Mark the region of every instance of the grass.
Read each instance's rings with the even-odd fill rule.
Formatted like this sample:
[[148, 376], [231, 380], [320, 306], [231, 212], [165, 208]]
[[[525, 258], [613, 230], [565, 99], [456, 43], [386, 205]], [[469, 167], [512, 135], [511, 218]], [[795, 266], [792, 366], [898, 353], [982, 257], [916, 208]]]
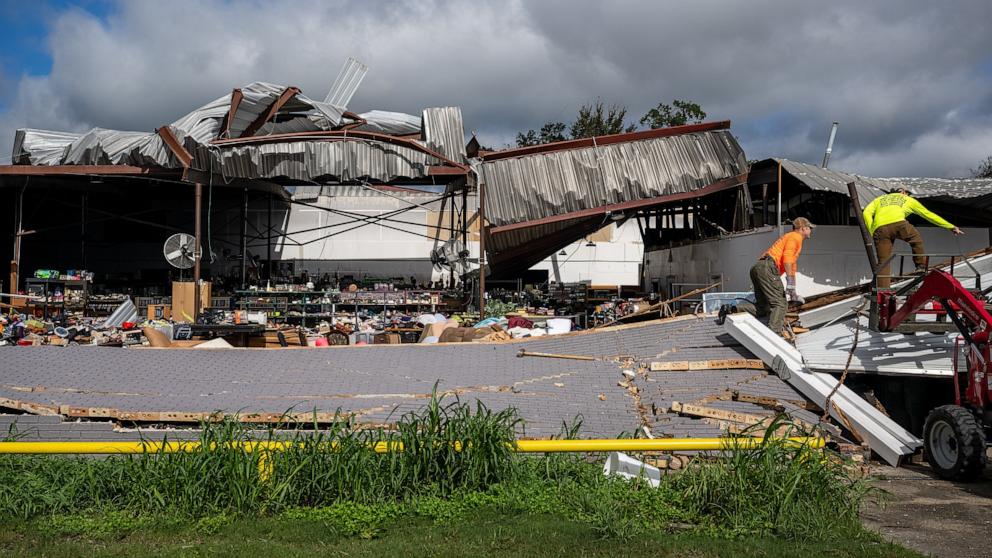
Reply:
[[[220, 540], [238, 541], [238, 531], [256, 526], [277, 539], [289, 554], [333, 540], [335, 545], [354, 546], [355, 552], [386, 552], [401, 545], [436, 544], [438, 554], [456, 554], [457, 544], [483, 544], [486, 537], [519, 541], [506, 546], [523, 554], [558, 551], [557, 537], [577, 535], [574, 552], [595, 554], [593, 540], [633, 543], [648, 540], [668, 548], [693, 548], [700, 540], [771, 540], [812, 551], [828, 542], [847, 549], [890, 550], [861, 527], [858, 507], [871, 494], [864, 480], [850, 476], [839, 456], [779, 441], [697, 462], [679, 474], [665, 476], [658, 489], [639, 482], [603, 477], [601, 458], [563, 453], [531, 458], [509, 450], [521, 423], [513, 410], [495, 412], [483, 406], [434, 398], [422, 409], [400, 417], [394, 429], [359, 429], [344, 419], [322, 429], [291, 431], [294, 448], [267, 456], [268, 476], [260, 474], [259, 455], [231, 443], [250, 439], [250, 431], [233, 420], [203, 425], [200, 449], [182, 453], [157, 453], [99, 459], [0, 455], [0, 524], [9, 528], [0, 549], [14, 553], [68, 553], [81, 544], [93, 555], [109, 540], [123, 548], [162, 548], [165, 555], [187, 540], [210, 547]], [[294, 533], [295, 525], [320, 525], [319, 532], [284, 541], [275, 533], [282, 528]], [[402, 442], [405, 451], [380, 454], [370, 448], [377, 442]], [[532, 525], [545, 525], [548, 533], [534, 539]], [[403, 533], [416, 535], [413, 542], [397, 538]], [[577, 437], [577, 424], [562, 435]], [[768, 431], [773, 432], [783, 425], [777, 421]], [[412, 524], [432, 528], [409, 530]]]
[[[603, 539], [582, 522], [541, 514], [511, 515], [484, 512], [453, 523], [437, 523], [427, 518], [411, 518], [400, 521], [373, 539], [343, 536], [320, 519], [290, 519], [278, 516], [233, 520], [228, 517], [195, 522], [174, 522], [162, 521], [115, 531], [100, 527], [96, 533], [78, 530], [79, 525], [65, 524], [55, 531], [36, 522], [8, 524], [0, 533], [0, 553], [9, 557], [28, 556], [223, 556], [254, 557], [327, 555], [336, 556], [515, 556], [568, 557], [581, 556], [708, 557], [807, 557], [811, 556], [856, 557], [907, 557], [919, 555], [876, 540], [810, 541], [791, 541], [768, 536], [739, 539], [714, 537], [703, 533], [674, 533], [657, 530], [623, 543]], [[105, 518], [91, 518], [94, 525]]]

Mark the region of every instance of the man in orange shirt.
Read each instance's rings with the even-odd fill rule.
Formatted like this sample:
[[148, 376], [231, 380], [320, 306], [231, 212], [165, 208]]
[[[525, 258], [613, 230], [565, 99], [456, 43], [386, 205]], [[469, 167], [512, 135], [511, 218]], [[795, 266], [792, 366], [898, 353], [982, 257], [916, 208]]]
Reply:
[[[760, 317], [768, 315], [768, 327], [781, 336], [789, 302], [804, 303], [804, 299], [796, 292], [796, 279], [797, 263], [804, 240], [810, 238], [814, 226], [808, 219], [800, 217], [793, 220], [793, 230], [778, 239], [751, 268], [750, 275], [755, 292], [756, 301], [754, 305], [749, 302], [737, 304], [738, 308]], [[782, 287], [781, 274], [786, 274], [786, 288]], [[721, 308], [721, 317], [730, 310]]]

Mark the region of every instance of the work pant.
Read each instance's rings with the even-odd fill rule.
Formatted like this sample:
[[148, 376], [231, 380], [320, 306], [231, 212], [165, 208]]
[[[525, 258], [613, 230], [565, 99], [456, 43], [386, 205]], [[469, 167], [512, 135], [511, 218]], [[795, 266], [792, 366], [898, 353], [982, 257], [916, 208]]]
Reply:
[[738, 309], [746, 311], [758, 317], [768, 316], [768, 327], [777, 334], [781, 334], [784, 327], [785, 318], [788, 306], [785, 290], [781, 280], [781, 275], [774, 261], [763, 257], [750, 268], [750, 277], [754, 288], [756, 301], [754, 305], [744, 302], [737, 304]]
[[[904, 220], [879, 227], [873, 232], [873, 238], [879, 263], [886, 262], [892, 253], [892, 247], [895, 240], [902, 240], [910, 244], [914, 256], [913, 261], [917, 268], [925, 266], [927, 257], [920, 255], [925, 253], [924, 244], [921, 236], [915, 227]], [[890, 264], [886, 263], [877, 270], [877, 287], [882, 288], [887, 288], [891, 285]]]

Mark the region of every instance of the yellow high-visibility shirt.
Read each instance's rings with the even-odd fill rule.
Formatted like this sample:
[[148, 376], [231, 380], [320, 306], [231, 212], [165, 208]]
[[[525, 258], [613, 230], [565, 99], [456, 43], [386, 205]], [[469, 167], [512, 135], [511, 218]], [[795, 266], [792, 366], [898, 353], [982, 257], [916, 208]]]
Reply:
[[918, 201], [910, 196], [899, 193], [894, 193], [881, 196], [872, 201], [864, 210], [863, 214], [866, 226], [871, 235], [879, 227], [905, 220], [911, 214], [915, 214], [925, 219], [935, 225], [947, 229], [953, 229], [954, 225], [927, 209]]

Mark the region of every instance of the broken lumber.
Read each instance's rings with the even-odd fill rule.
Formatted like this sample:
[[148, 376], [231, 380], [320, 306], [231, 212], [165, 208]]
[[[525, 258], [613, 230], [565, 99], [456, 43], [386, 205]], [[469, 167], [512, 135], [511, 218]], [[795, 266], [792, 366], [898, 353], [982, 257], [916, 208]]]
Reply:
[[846, 386], [838, 385], [838, 380], [829, 374], [812, 372], [805, 366], [801, 353], [752, 316], [746, 313], [727, 316], [726, 329], [733, 337], [772, 368], [779, 376], [816, 404], [824, 406], [829, 393], [833, 393], [829, 411], [834, 418], [856, 430], [879, 456], [892, 466], [898, 466], [903, 456], [911, 454], [922, 445], [922, 440], [900, 426]]
[[765, 363], [759, 359], [721, 359], [721, 360], [687, 361], [652, 362], [650, 366], [650, 371], [722, 370], [729, 369], [765, 369]]
[[526, 351], [525, 349], [521, 349], [516, 356], [521, 357], [531, 357], [552, 358], [576, 360], [589, 361], [594, 361], [598, 359], [596, 357], [579, 355], [558, 354]]
[[761, 416], [696, 405], [689, 404], [685, 404], [675, 401], [670, 405], [673, 411], [681, 414], [714, 419], [751, 425], [760, 423], [772, 417]]

